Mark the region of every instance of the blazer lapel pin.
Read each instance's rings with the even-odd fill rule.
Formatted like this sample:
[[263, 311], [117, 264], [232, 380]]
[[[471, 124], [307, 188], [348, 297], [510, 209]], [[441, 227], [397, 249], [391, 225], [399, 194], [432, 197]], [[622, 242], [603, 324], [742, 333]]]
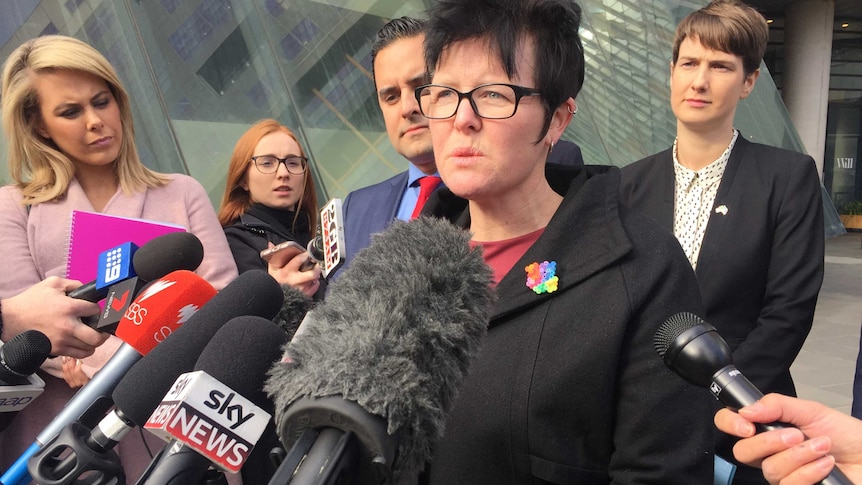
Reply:
[[727, 215], [728, 211], [728, 209], [726, 205], [723, 204], [715, 208], [715, 213], [723, 215]]
[[559, 278], [555, 275], [556, 267], [556, 261], [545, 261], [541, 263], [533, 262], [524, 268], [527, 274], [526, 281], [526, 286], [537, 294], [548, 293], [556, 291], [558, 287]]

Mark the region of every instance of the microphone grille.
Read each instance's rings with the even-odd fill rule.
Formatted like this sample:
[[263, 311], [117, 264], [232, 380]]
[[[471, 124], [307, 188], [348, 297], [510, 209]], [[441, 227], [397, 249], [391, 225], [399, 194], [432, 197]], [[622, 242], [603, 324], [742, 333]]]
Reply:
[[34, 373], [51, 353], [51, 343], [47, 336], [36, 330], [28, 330], [17, 335], [0, 347], [0, 357], [8, 369], [21, 375], [29, 375]]
[[307, 246], [307, 251], [315, 260], [319, 261], [323, 261], [324, 259], [323, 241], [322, 236], [319, 234], [310, 240]]
[[706, 323], [698, 315], [688, 312], [680, 312], [670, 317], [664, 321], [654, 335], [653, 344], [659, 356], [663, 357], [673, 342], [685, 331], [699, 324]]

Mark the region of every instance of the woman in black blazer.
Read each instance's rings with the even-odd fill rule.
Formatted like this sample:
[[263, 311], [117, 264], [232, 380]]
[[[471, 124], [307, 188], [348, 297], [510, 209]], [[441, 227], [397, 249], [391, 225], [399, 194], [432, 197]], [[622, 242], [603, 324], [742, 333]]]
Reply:
[[[751, 142], [732, 125], [737, 104], [753, 91], [768, 38], [767, 21], [754, 9], [736, 1], [715, 1], [686, 17], [677, 28], [671, 63], [670, 102], [677, 120], [677, 137], [671, 148], [624, 167], [621, 197], [626, 205], [648, 216], [677, 237], [696, 272], [705, 311], [704, 318], [717, 329], [731, 347], [735, 366], [762, 391], [796, 395], [789, 369], [810, 330], [823, 275], [824, 253], [824, 229], [820, 182], [813, 159], [807, 155]], [[760, 471], [742, 465], [736, 472], [733, 484], [765, 484]], [[719, 436], [717, 453], [732, 460], [732, 440]]]

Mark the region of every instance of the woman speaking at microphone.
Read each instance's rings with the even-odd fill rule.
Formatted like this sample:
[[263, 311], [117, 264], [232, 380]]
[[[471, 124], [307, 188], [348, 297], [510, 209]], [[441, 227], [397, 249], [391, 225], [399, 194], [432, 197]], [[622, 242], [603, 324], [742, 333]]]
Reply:
[[693, 272], [673, 236], [619, 204], [619, 172], [616, 167], [560, 168], [546, 171], [546, 159], [576, 113], [576, 97], [584, 78], [584, 51], [578, 36], [582, 10], [570, 0], [438, 0], [430, 12], [425, 44], [426, 65], [432, 82], [415, 90], [420, 109], [428, 119], [436, 162], [446, 188], [435, 191], [422, 214], [444, 216], [472, 233], [472, 244], [482, 247], [485, 260], [494, 271], [497, 295], [483, 348], [461, 386], [441, 440], [435, 444], [425, 483], [688, 484], [712, 483], [713, 464], [710, 395], [678, 378], [654, 356], [653, 335], [667, 316], [683, 310], [699, 311], [701, 306]]
[[[204, 188], [187, 175], [157, 173], [144, 166], [137, 153], [129, 98], [113, 67], [102, 54], [84, 42], [65, 36], [50, 35], [29, 40], [12, 52], [4, 64], [2, 75], [2, 123], [8, 149], [9, 175], [14, 184], [0, 188], [0, 252], [4, 259], [4, 270], [0, 275], [0, 298], [11, 297], [50, 276], [65, 275], [71, 212], [80, 210], [180, 224], [200, 239], [204, 247], [204, 258], [197, 272], [217, 289], [226, 285], [237, 273], [227, 244]], [[18, 457], [75, 392], [63, 379], [60, 358], [46, 360], [41, 376], [47, 384], [44, 392], [0, 437], [0, 469], [5, 469]], [[111, 337], [93, 352], [92, 347], [79, 349], [65, 367], [69, 382], [81, 383], [98, 370], [120, 346], [119, 338]], [[138, 433], [131, 433], [117, 448], [128, 476], [139, 476], [150, 459]], [[82, 323], [66, 330], [67, 334], [85, 335], [88, 330]], [[154, 439], [148, 447], [156, 451], [162, 442]], [[97, 346], [101, 337], [91, 339], [90, 345]], [[76, 358], [92, 355], [83, 359], [80, 367]]]
[[308, 160], [293, 132], [273, 119], [264, 119], [253, 125], [237, 141], [230, 162], [224, 195], [218, 215], [240, 273], [253, 269], [264, 269], [280, 283], [293, 286], [309, 297], [322, 298], [326, 288], [319, 265], [300, 269], [309, 257], [297, 247], [273, 254], [268, 260], [261, 258], [261, 251], [285, 242], [294, 241], [304, 249], [314, 236], [317, 223], [317, 195]]

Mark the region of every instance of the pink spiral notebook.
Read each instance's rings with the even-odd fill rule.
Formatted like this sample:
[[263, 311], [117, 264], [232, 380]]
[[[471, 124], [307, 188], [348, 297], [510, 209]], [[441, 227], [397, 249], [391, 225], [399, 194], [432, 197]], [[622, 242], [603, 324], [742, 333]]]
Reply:
[[140, 247], [155, 237], [174, 232], [185, 231], [183, 226], [170, 223], [124, 217], [92, 212], [72, 210], [71, 225], [67, 259], [66, 277], [87, 283], [96, 279], [97, 273], [98, 256], [102, 252], [128, 242], [132, 242]]

